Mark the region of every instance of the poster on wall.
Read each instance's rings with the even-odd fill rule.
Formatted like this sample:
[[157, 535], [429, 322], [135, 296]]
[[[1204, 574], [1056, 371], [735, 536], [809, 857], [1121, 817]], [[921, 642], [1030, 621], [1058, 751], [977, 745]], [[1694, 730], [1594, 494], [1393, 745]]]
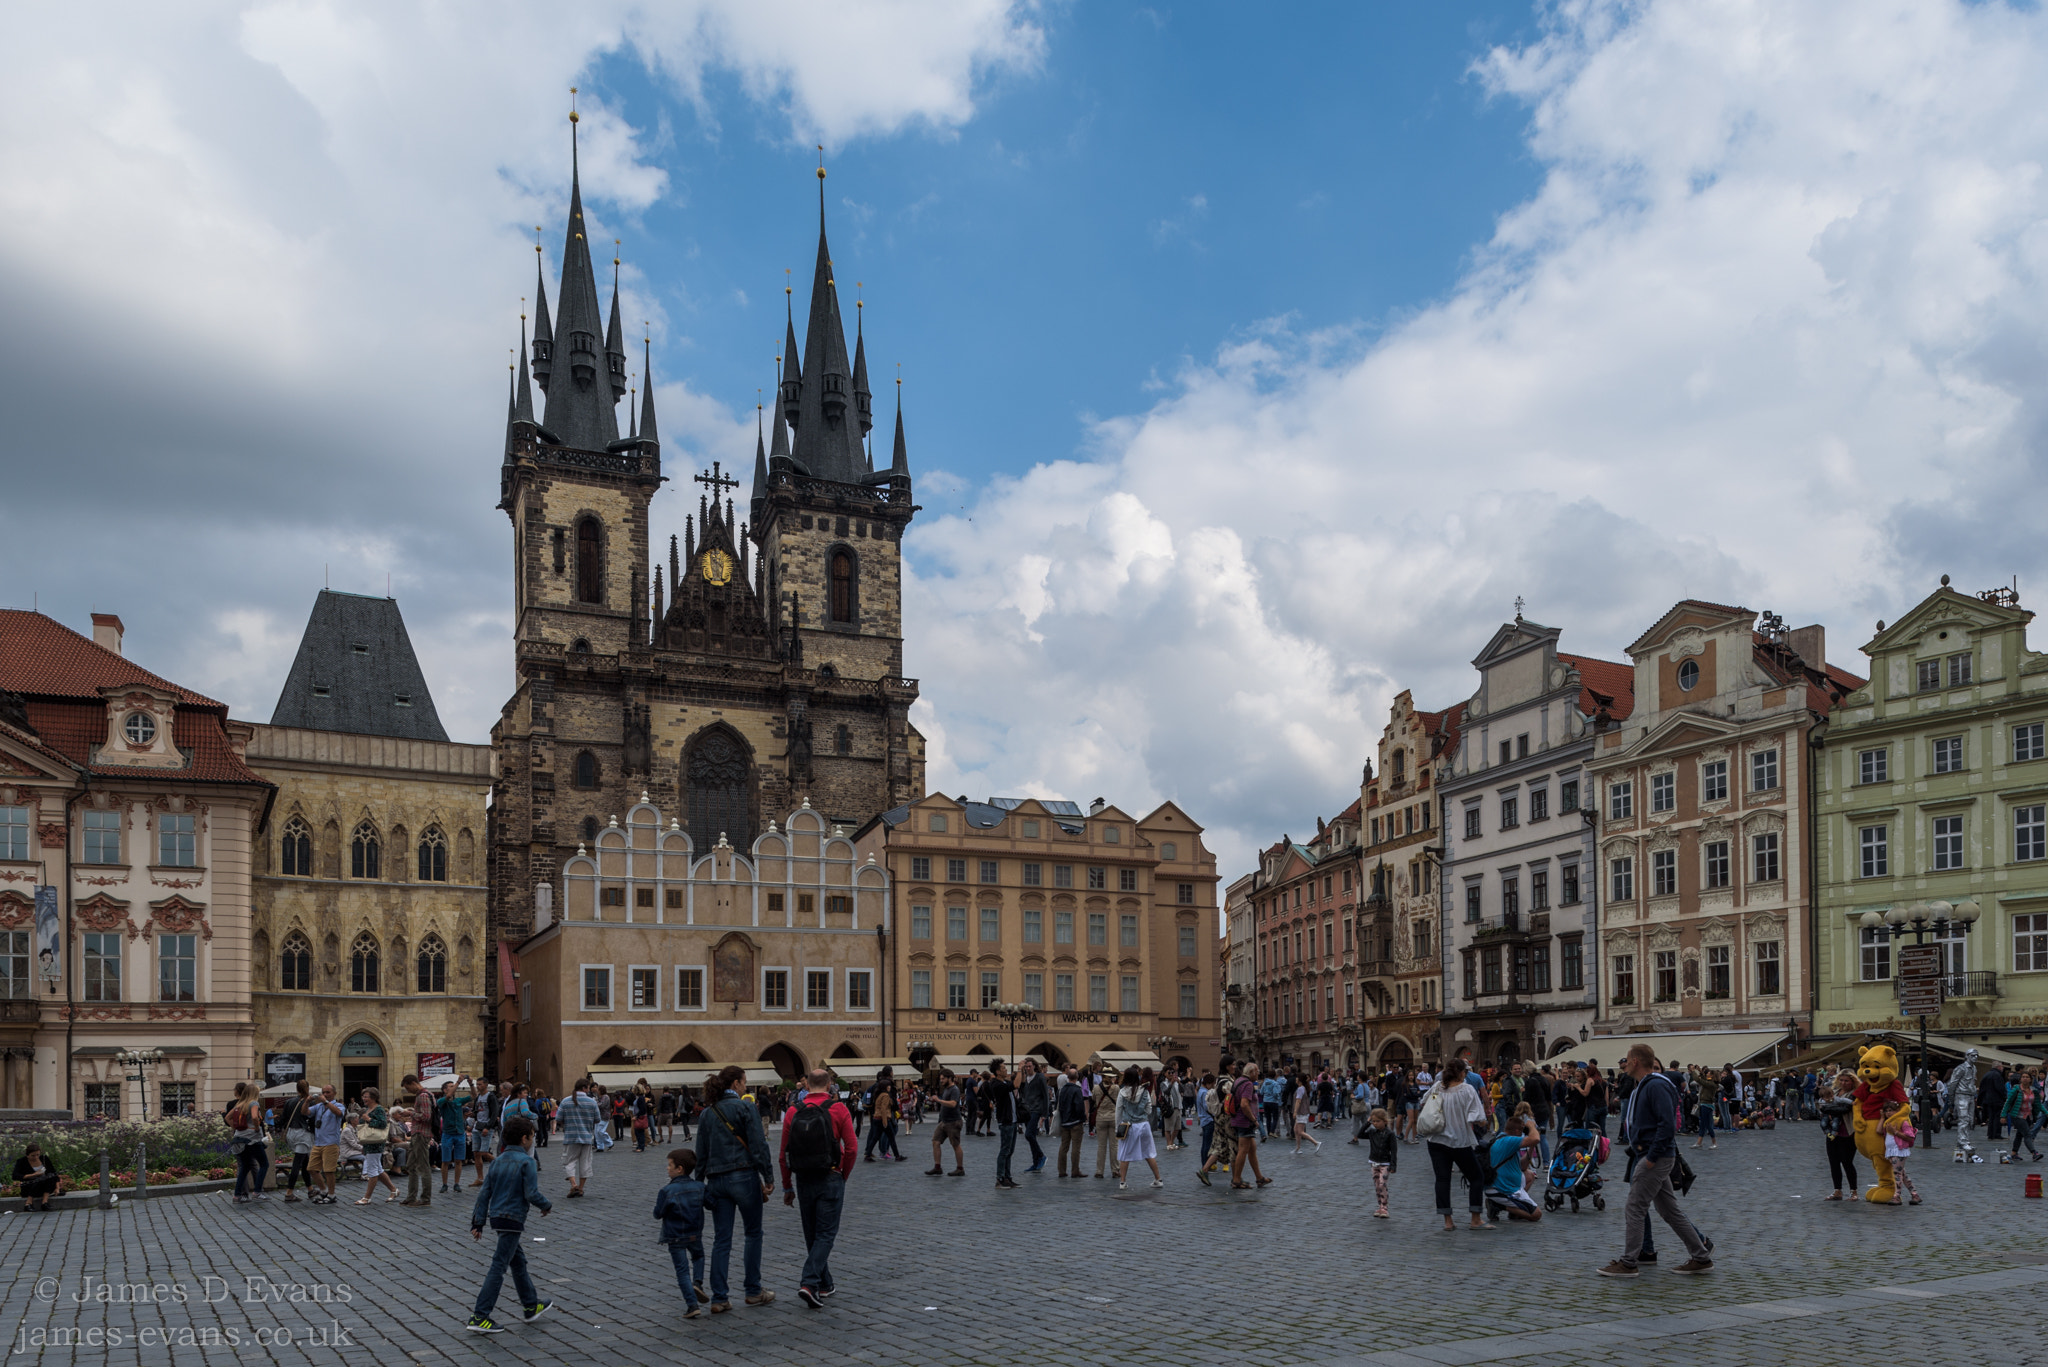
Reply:
[[39, 972], [45, 982], [54, 985], [62, 980], [61, 924], [59, 912], [58, 888], [54, 885], [40, 885], [35, 888], [34, 926]]
[[263, 1060], [265, 1088], [271, 1088], [295, 1084], [306, 1077], [306, 1053], [265, 1053]]
[[456, 1074], [456, 1056], [451, 1052], [421, 1053], [417, 1055], [417, 1076], [423, 1082], [442, 1077], [454, 1078]]

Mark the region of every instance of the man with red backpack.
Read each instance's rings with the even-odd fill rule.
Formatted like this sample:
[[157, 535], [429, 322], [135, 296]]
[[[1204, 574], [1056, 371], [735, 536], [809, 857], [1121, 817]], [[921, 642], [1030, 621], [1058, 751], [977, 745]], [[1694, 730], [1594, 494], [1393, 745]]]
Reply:
[[854, 1168], [859, 1143], [846, 1106], [833, 1100], [831, 1074], [820, 1067], [805, 1074], [805, 1090], [785, 1114], [781, 1131], [780, 1164], [786, 1205], [798, 1205], [807, 1254], [797, 1295], [808, 1307], [818, 1310], [835, 1289], [828, 1263], [843, 1208], [844, 1184]]

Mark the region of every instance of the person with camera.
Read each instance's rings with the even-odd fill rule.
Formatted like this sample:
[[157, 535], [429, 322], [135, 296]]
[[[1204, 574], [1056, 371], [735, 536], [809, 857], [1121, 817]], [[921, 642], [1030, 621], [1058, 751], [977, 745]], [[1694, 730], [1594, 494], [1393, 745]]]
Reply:
[[1669, 1076], [1659, 1070], [1653, 1048], [1642, 1042], [1631, 1047], [1620, 1067], [1633, 1084], [1622, 1117], [1633, 1169], [1625, 1216], [1625, 1250], [1622, 1256], [1599, 1269], [1600, 1275], [1619, 1278], [1636, 1278], [1648, 1235], [1650, 1206], [1685, 1244], [1691, 1258], [1673, 1271], [1684, 1276], [1705, 1273], [1714, 1266], [1706, 1242], [1680, 1206], [1671, 1180], [1678, 1163], [1679, 1093]]

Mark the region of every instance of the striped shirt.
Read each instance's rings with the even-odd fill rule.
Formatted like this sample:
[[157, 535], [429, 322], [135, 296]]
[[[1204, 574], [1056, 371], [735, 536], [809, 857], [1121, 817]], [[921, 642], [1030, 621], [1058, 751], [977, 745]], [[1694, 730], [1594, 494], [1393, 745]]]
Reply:
[[585, 1093], [577, 1093], [562, 1103], [559, 1109], [562, 1137], [565, 1144], [590, 1144], [595, 1142], [596, 1127], [601, 1118], [599, 1104]]

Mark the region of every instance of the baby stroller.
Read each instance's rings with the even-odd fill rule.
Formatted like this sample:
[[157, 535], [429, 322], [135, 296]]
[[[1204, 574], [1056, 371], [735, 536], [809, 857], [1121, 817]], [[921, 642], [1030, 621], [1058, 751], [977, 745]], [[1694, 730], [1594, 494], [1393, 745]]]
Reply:
[[1599, 1166], [1609, 1153], [1608, 1138], [1589, 1129], [1569, 1129], [1563, 1132], [1561, 1144], [1551, 1163], [1543, 1199], [1546, 1211], [1556, 1212], [1568, 1199], [1575, 1214], [1583, 1200], [1590, 1200], [1596, 1209], [1605, 1209], [1604, 1197], [1600, 1193], [1604, 1184]]

